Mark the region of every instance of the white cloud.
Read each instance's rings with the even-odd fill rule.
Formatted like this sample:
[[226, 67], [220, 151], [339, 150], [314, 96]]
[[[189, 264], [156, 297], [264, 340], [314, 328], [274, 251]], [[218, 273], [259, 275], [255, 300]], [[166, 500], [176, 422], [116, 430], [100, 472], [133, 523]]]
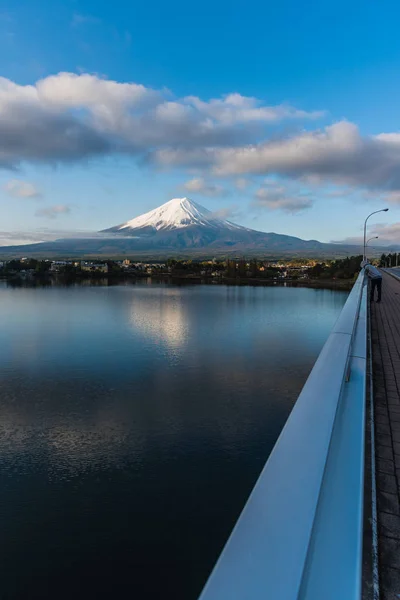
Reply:
[[214, 184], [207, 183], [204, 178], [198, 177], [190, 180], [183, 184], [183, 188], [190, 193], [200, 194], [208, 196], [221, 196], [226, 194], [226, 192], [222, 186]]
[[256, 98], [243, 96], [237, 93], [227, 94], [223, 99], [213, 99], [208, 102], [204, 102], [200, 98], [193, 96], [186, 97], [184, 100], [198, 109], [199, 112], [220, 122], [229, 125], [240, 123], [259, 122], [274, 122], [289, 118], [316, 119], [325, 115], [324, 111], [315, 111], [309, 112], [298, 110], [289, 105], [267, 106], [262, 106], [260, 101]]
[[292, 137], [237, 147], [208, 147], [183, 150], [179, 148], [171, 148], [158, 151], [156, 157], [161, 164], [171, 167], [175, 166], [211, 168], [216, 176], [239, 176], [251, 174], [262, 175], [276, 175], [298, 179], [314, 184], [331, 183], [344, 186], [375, 189], [383, 191], [400, 191], [400, 134], [384, 134], [376, 136], [362, 137], [356, 125], [342, 120], [321, 130], [303, 132]]
[[[30, 231], [0, 231], [0, 246], [19, 245], [42, 242], [47, 242], [62, 239], [115, 239], [114, 235], [107, 233], [98, 232], [89, 230], [75, 230], [56, 229], [45, 227], [39, 229], [35, 229]], [[126, 239], [131, 239], [128, 235]], [[121, 239], [119, 235], [117, 239]]]
[[20, 180], [14, 179], [9, 181], [5, 184], [4, 189], [8, 194], [14, 197], [25, 198], [37, 198], [41, 197], [41, 193], [36, 186], [32, 183]]
[[186, 168], [201, 168], [206, 169], [211, 168], [218, 155], [218, 149], [215, 147], [202, 147], [189, 149], [168, 147], [160, 149], [154, 151], [152, 157], [155, 163], [161, 166], [169, 168], [181, 167]]
[[[365, 151], [364, 140], [360, 137], [357, 127], [353, 124], [346, 122], [339, 122], [320, 131], [304, 132], [292, 138], [271, 141], [242, 148], [222, 149], [215, 157], [215, 172], [226, 175], [236, 175], [248, 173], [263, 174], [276, 173], [301, 176], [310, 175], [339, 176], [339, 182], [345, 182], [346, 176], [351, 179], [352, 173], [352, 167], [357, 169], [361, 154]], [[365, 159], [370, 158], [367, 153]]]
[[295, 214], [312, 207], [313, 201], [309, 196], [300, 194], [298, 195], [292, 194], [283, 186], [278, 186], [276, 187], [260, 188], [255, 194], [255, 198], [253, 202], [253, 206], [267, 208], [271, 210], [281, 210], [290, 213]]
[[[376, 248], [392, 245], [397, 246], [400, 252], [400, 222], [392, 223], [374, 223], [370, 221], [368, 226], [367, 239], [370, 240], [368, 247], [371, 248]], [[347, 244], [351, 244], [363, 246], [363, 236], [361, 232], [361, 235], [344, 238], [346, 239], [332, 241], [332, 243]], [[378, 239], [374, 238], [378, 235]]]
[[0, 232], [0, 246], [10, 246], [23, 245], [45, 241], [39, 235], [39, 237], [34, 234], [24, 233], [26, 232]]
[[237, 190], [242, 191], [243, 191], [248, 187], [249, 183], [247, 179], [243, 178], [237, 178], [235, 181], [235, 186]]
[[56, 205], [47, 207], [40, 209], [36, 211], [35, 216], [39, 217], [43, 217], [51, 219], [54, 219], [61, 215], [65, 215], [71, 213], [71, 208], [66, 205]]
[[369, 237], [376, 235], [380, 236], [379, 237], [379, 243], [385, 241], [391, 244], [397, 244], [400, 251], [400, 224], [398, 221], [397, 223], [387, 224], [383, 223], [375, 224], [370, 228]]
[[321, 194], [326, 198], [347, 198], [354, 194], [357, 190], [354, 188], [339, 188], [331, 190], [327, 191], [325, 191]]
[[[97, 75], [89, 74], [60, 73], [38, 81], [33, 89], [36, 93], [35, 98], [40, 106], [44, 109], [52, 109], [61, 112], [67, 109], [88, 109], [93, 115], [99, 119], [99, 124], [107, 125], [110, 116], [118, 116], [126, 110], [149, 104], [158, 97], [158, 93], [140, 84], [130, 83], [120, 83], [99, 78]], [[115, 110], [116, 115], [112, 115]], [[17, 87], [21, 89], [22, 85]]]
[[[400, 204], [400, 191], [393, 191], [385, 194], [381, 196], [383, 200], [392, 204]], [[375, 197], [376, 199], [376, 195], [375, 193]]]
[[228, 219], [228, 220], [240, 218], [241, 214], [236, 205], [225, 207], [212, 212], [212, 216], [216, 218], [225, 220]]
[[[0, 166], [15, 167], [22, 161], [41, 162], [73, 161], [113, 153], [123, 153], [147, 155], [160, 150], [175, 149], [184, 153], [188, 150], [242, 145], [264, 136], [264, 127], [283, 119], [305, 119], [318, 117], [319, 113], [302, 111], [285, 105], [270, 107], [255, 99], [233, 94], [206, 102], [192, 95], [182, 99], [176, 98], [167, 90], [154, 90], [137, 83], [121, 83], [104, 79], [94, 74], [60, 73], [40, 80], [34, 85], [19, 85], [6, 78], [0, 78]], [[82, 14], [77, 20], [84, 21]]]
[[368, 190], [363, 190], [362, 197], [368, 200], [372, 200], [376, 201], [378, 200], [383, 203], [388, 204], [400, 205], [400, 191], [393, 190], [395, 191], [384, 192], [374, 189]]
[[[195, 96], [177, 98], [168, 90], [154, 90], [138, 83], [122, 83], [102, 78], [95, 74], [60, 73], [37, 81], [35, 85], [19, 85], [5, 78], [0, 78], [0, 167], [17, 168], [22, 162], [49, 163], [85, 160], [100, 156], [121, 153], [133, 155], [159, 167], [189, 169], [199, 169], [199, 177], [208, 174], [235, 178], [237, 189], [245, 189], [245, 177], [251, 175], [265, 175], [289, 178], [317, 186], [332, 184], [351, 189], [370, 190], [387, 194], [387, 202], [400, 204], [400, 132], [387, 132], [372, 136], [362, 136], [355, 124], [343, 120], [319, 130], [307, 130], [282, 138], [268, 139], [271, 124], [287, 119], [308, 120], [321, 117], [321, 111], [308, 112], [286, 105], [269, 106], [255, 98], [233, 93], [205, 101]], [[87, 17], [81, 15], [76, 19], [83, 23]]]

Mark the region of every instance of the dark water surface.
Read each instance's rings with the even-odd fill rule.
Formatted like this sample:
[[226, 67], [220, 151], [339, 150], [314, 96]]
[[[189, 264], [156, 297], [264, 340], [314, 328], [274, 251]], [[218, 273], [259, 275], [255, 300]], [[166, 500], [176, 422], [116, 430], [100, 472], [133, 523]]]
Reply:
[[196, 599], [246, 499], [348, 294], [344, 292], [303, 288], [147, 285], [85, 286], [14, 289], [0, 283], [0, 327], [0, 599], [84, 599], [115, 598], [192, 600]]

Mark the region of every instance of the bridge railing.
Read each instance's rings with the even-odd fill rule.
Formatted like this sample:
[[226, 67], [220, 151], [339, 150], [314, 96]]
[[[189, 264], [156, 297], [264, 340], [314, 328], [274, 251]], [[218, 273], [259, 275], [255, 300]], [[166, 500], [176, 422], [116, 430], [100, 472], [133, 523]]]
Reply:
[[364, 456], [364, 429], [366, 385], [366, 347], [367, 331], [365, 274], [362, 270], [335, 325], [317, 360], [278, 440], [200, 596], [200, 600], [339, 600], [360, 600], [361, 580]]

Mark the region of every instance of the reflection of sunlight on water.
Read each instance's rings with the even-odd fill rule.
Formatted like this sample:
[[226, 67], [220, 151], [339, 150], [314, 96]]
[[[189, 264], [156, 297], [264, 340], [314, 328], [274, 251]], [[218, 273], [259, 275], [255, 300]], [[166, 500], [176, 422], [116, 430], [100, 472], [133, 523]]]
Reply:
[[137, 430], [131, 432], [131, 423], [123, 423], [117, 419], [111, 420], [109, 414], [106, 420], [93, 418], [91, 422], [83, 422], [78, 419], [69, 419], [63, 423], [51, 420], [45, 425], [41, 419], [36, 419], [28, 414], [10, 412], [3, 415], [0, 430], [0, 462], [3, 474], [8, 475], [18, 472], [33, 473], [37, 467], [41, 467], [46, 456], [48, 478], [56, 480], [88, 472], [102, 471], [123, 468], [128, 459], [131, 466], [135, 465], [140, 468], [146, 448], [146, 435]]
[[122, 468], [128, 456], [130, 464], [141, 464], [144, 450], [144, 440], [137, 440], [130, 436], [128, 428], [123, 428], [120, 424], [101, 423], [80, 427], [73, 424], [70, 428], [60, 426], [48, 432], [47, 441], [49, 453], [49, 476], [58, 479], [62, 471], [71, 475], [110, 469]]
[[152, 341], [165, 344], [170, 350], [177, 350], [181, 349], [187, 340], [188, 330], [188, 319], [184, 307], [182, 299], [182, 293], [178, 290], [167, 290], [163, 289], [157, 296], [135, 295], [132, 301], [130, 316], [130, 323], [133, 329], [139, 330], [144, 334], [151, 337]]
[[0, 324], [0, 412], [1, 532], [2, 598], [75, 598], [82, 589], [87, 597], [134, 597], [186, 599], [199, 596], [191, 583], [197, 573], [206, 578], [210, 568], [204, 548], [211, 557], [219, 552], [281, 429], [297, 395], [343, 303], [344, 297], [333, 292], [276, 288], [226, 288], [222, 286], [147, 286], [139, 284], [95, 289], [34, 290], [29, 294], [6, 290], [6, 317]]

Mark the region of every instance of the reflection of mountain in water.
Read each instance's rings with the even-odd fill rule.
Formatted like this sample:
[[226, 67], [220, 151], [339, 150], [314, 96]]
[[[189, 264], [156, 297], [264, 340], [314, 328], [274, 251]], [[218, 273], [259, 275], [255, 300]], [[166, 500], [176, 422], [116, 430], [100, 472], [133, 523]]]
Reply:
[[141, 285], [97, 288], [84, 287], [13, 290], [2, 286], [3, 319], [0, 328], [1, 419], [0, 468], [2, 475], [2, 542], [0, 549], [2, 598], [32, 598], [64, 600], [80, 596], [87, 598], [196, 598], [253, 486], [347, 294], [337, 292], [302, 289], [196, 286], [184, 288]]
[[150, 336], [152, 343], [162, 343], [171, 349], [178, 349], [184, 344], [187, 337], [189, 321], [185, 311], [182, 295], [184, 292], [178, 289], [167, 289], [163, 288], [159, 290], [141, 290], [133, 296], [130, 313], [130, 323], [133, 328], [140, 331], [146, 336]]

